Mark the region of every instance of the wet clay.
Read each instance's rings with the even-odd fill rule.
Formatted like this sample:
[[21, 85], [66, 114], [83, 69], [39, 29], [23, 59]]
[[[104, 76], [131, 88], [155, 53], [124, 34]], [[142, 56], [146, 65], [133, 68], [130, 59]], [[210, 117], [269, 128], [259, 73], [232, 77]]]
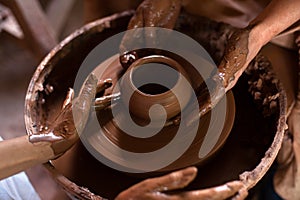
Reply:
[[[235, 123], [228, 139], [220, 152], [205, 165], [198, 168], [198, 178], [186, 189], [196, 189], [209, 187], [224, 183], [224, 182], [239, 178], [239, 174], [245, 171], [253, 169], [259, 163], [265, 152], [270, 145], [275, 132], [278, 115], [274, 115], [268, 118], [264, 118], [260, 111], [256, 106], [252, 99], [251, 95], [244, 89], [248, 87], [248, 81], [246, 77], [242, 77], [241, 81], [234, 90], [235, 98], [240, 99], [236, 104], [236, 118]], [[87, 187], [93, 192], [103, 197], [111, 199], [120, 192], [143, 179], [144, 178], [138, 178], [128, 174], [119, 172], [103, 165], [93, 158], [81, 143], [79, 143], [57, 160], [52, 161], [55, 167], [63, 174], [79, 185]], [[148, 148], [159, 148], [156, 143], [156, 146], [151, 146]], [[140, 147], [138, 146], [133, 150], [138, 151]], [[123, 144], [125, 148], [130, 148]]]
[[222, 79], [223, 85], [226, 89], [231, 82], [236, 82], [238, 77], [237, 78], [235, 74], [243, 68], [246, 62], [246, 60], [248, 53], [248, 40], [250, 31], [250, 27], [248, 30], [248, 28], [246, 29], [241, 29], [237, 31], [235, 31], [228, 41], [227, 46], [231, 47], [230, 48], [226, 48], [223, 59], [219, 66], [218, 71], [219, 69], [218, 76]]
[[[202, 117], [210, 111], [212, 107], [214, 107], [213, 103], [223, 98], [225, 91], [220, 82], [216, 82], [219, 80], [214, 80], [212, 77], [204, 82], [202, 77], [195, 68], [195, 67], [190, 64], [187, 60], [182, 57], [171, 52], [165, 51], [166, 50], [156, 49], [145, 48], [131, 51], [120, 55], [119, 59], [122, 66], [125, 71], [136, 61], [144, 57], [152, 55], [161, 55], [173, 58], [179, 62], [189, 76], [183, 75], [188, 79], [190, 79], [190, 83], [197, 97], [197, 102], [196, 102], [199, 106], [199, 110], [197, 114], [193, 116], [188, 117], [189, 121], [188, 123], [191, 124], [201, 117]], [[177, 125], [181, 122], [180, 116], [177, 116], [167, 122], [168, 126], [170, 124]], [[207, 83], [210, 84], [212, 92], [208, 91]]]
[[[205, 89], [200, 99], [204, 102], [200, 107], [199, 116], [203, 116], [217, 104], [224, 95], [225, 91], [228, 91], [237, 81], [237, 80], [244, 70], [248, 54], [248, 42], [250, 31], [253, 26], [249, 26], [246, 28], [236, 30], [228, 41], [227, 45], [230, 48], [226, 48], [224, 56], [219, 66], [218, 72], [211, 77], [214, 86], [213, 91], [211, 94]], [[138, 8], [136, 13], [130, 22], [128, 27], [129, 29], [150, 26], [154, 26], [168, 28], [174, 28], [174, 21], [177, 20], [178, 12], [178, 8], [175, 7], [167, 12], [167, 4], [172, 2], [179, 7], [183, 2], [179, 0], [173, 1], [167, 1], [159, 3], [156, 1], [153, 2], [145, 0]], [[134, 40], [136, 41], [131, 41], [132, 39], [125, 34], [121, 44], [121, 51], [120, 60], [125, 69], [127, 69], [129, 65], [140, 57], [136, 51], [127, 52], [126, 48], [131, 49], [130, 47], [135, 44], [138, 40], [143, 40], [145, 33], [146, 43], [148, 39], [154, 37], [147, 32], [136, 30]], [[162, 18], [160, 13], [163, 7], [166, 13], [166, 17]], [[159, 20], [164, 21], [161, 24]], [[209, 95], [211, 98], [207, 99]]]
[[89, 116], [89, 112], [96, 94], [97, 79], [92, 73], [87, 79], [75, 100], [73, 102], [74, 94], [73, 88], [69, 90], [64, 101], [60, 112], [53, 122], [49, 124], [49, 127], [43, 129], [33, 134], [29, 135], [29, 140], [31, 143], [46, 142], [51, 143], [51, 146], [55, 155], [60, 155], [72, 146], [78, 139], [78, 135], [82, 133]]
[[[162, 148], [172, 140], [178, 131], [179, 126], [174, 124], [165, 127], [155, 135], [147, 139], [134, 137], [122, 131], [114, 121], [114, 118], [112, 114], [111, 107], [107, 107], [106, 109], [99, 110], [96, 114], [104, 135], [113, 143], [122, 149], [129, 151], [129, 152], [142, 153], [152, 152]], [[211, 122], [211, 114], [209, 113], [201, 118], [198, 128], [198, 133], [194, 141], [188, 149], [179, 159], [163, 169], [159, 170], [159, 172], [165, 172], [178, 169], [192, 165], [204, 164], [208, 159], [222, 147], [228, 136], [232, 127], [234, 119], [235, 104], [232, 93], [230, 91], [227, 96], [227, 109], [225, 123], [223, 130], [216, 144], [209, 154], [201, 159], [198, 157], [198, 153], [202, 144], [210, 122]], [[109, 78], [112, 82], [113, 87], [106, 90], [102, 95], [109, 95], [113, 93], [113, 88], [117, 83], [118, 80], [123, 72], [123, 68], [118, 61], [118, 58], [112, 62], [107, 70], [103, 72], [103, 76], [99, 80], [105, 80]], [[191, 85], [195, 88], [199, 85], [199, 81], [203, 82], [202, 78], [196, 76], [195, 69], [187, 64], [187, 61], [182, 58], [176, 57], [182, 65], [187, 72], [185, 76], [190, 79]], [[131, 115], [132, 119], [138, 124], [143, 126], [149, 123], [146, 119], [140, 118], [139, 115]], [[193, 127], [189, 120], [183, 120], [182, 122], [187, 134], [192, 134]], [[190, 113], [197, 115], [197, 112], [192, 112], [188, 109], [182, 111], [183, 119], [190, 119]], [[151, 49], [143, 49], [142, 53], [146, 56], [158, 51]], [[175, 56], [169, 52], [160, 51], [159, 55]], [[119, 101], [113, 106], [117, 107], [122, 106], [122, 101]], [[156, 98], [160, 96], [167, 98], [166, 93], [163, 93], [158, 96], [154, 96]], [[152, 92], [155, 88], [150, 88]], [[144, 99], [142, 103], [148, 100]], [[193, 76], [189, 73], [193, 72]], [[104, 147], [108, 149], [110, 147]]]
[[[181, 9], [181, 0], [168, 0], [164, 1], [156, 0], [144, 0], [139, 6], [136, 13], [130, 21], [129, 20], [128, 29], [147, 27], [162, 27], [164, 28], [173, 29], [175, 25]], [[134, 49], [134, 43], [143, 38], [144, 31], [138, 31], [140, 30], [134, 32], [134, 41], [132, 41], [131, 35], [125, 34], [124, 38], [121, 42], [120, 46], [120, 50], [121, 54], [126, 53], [130, 49]], [[154, 41], [155, 33], [149, 32], [144, 32], [150, 40], [146, 43], [150, 43]], [[124, 62], [129, 59], [127, 58], [123, 59]]]
[[268, 58], [261, 54], [260, 53], [244, 72], [249, 75], [250, 79], [248, 82], [249, 86], [248, 90], [254, 98], [254, 101], [262, 112], [265, 117], [270, 116], [278, 111], [278, 99], [280, 94], [277, 90], [277, 85], [279, 81], [275, 76], [274, 71], [270, 68], [271, 63], [269, 62]]
[[[266, 118], [254, 102], [252, 95], [248, 92], [250, 76], [243, 75], [233, 90], [236, 101], [236, 116], [233, 127], [228, 138], [221, 151], [206, 163], [198, 168], [198, 175], [195, 181], [185, 190], [198, 189], [219, 185], [240, 177], [247, 188], [253, 187], [260, 179], [273, 162], [280, 147], [284, 130], [285, 116], [285, 106], [284, 95], [280, 95], [276, 102], [278, 103], [276, 111]], [[33, 78], [28, 93], [34, 94], [28, 96], [25, 114], [27, 118], [26, 123], [27, 129], [32, 130], [36, 124], [45, 125], [56, 117], [60, 111], [69, 87], [73, 86], [76, 75], [81, 63], [88, 53], [100, 42], [120, 31], [125, 30], [132, 13], [124, 13], [120, 15], [114, 15], [105, 22], [99, 21], [89, 25], [76, 32], [72, 36], [53, 51], [43, 62], [39, 67]], [[144, 179], [114, 170], [100, 163], [86, 149], [79, 140], [73, 147], [62, 156], [52, 162], [56, 169], [72, 182], [63, 182], [63, 187], [73, 188], [74, 183], [87, 188], [92, 192], [106, 198], [112, 199], [125, 189]], [[202, 44], [214, 59], [217, 64], [220, 62], [219, 58], [223, 55], [224, 47], [228, 38], [234, 29], [227, 25], [210, 21], [204, 18], [198, 18], [183, 14], [177, 22], [176, 29], [191, 36]], [[40, 91], [34, 87], [36, 83], [51, 84], [54, 88], [54, 92], [48, 95], [44, 93], [45, 104], [37, 104], [41, 107], [36, 106]], [[67, 190], [72, 194], [79, 196], [82, 189], [78, 190]], [[281, 91], [276, 87], [277, 92]]]

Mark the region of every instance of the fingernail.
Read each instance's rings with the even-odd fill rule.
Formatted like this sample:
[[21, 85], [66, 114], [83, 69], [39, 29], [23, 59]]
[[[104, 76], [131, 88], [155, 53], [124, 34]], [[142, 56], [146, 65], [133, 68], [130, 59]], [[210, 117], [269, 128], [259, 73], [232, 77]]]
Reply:
[[189, 167], [187, 168], [182, 171], [182, 175], [186, 177], [195, 176], [196, 176], [197, 172], [197, 168], [195, 167]]

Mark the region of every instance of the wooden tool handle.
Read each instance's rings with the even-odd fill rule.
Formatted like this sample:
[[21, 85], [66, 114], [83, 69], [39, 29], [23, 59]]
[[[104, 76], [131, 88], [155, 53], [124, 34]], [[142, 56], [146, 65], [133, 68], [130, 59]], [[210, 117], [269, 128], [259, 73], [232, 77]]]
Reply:
[[51, 143], [47, 142], [30, 143], [27, 135], [20, 137], [3, 141], [0, 141], [0, 159], [1, 157], [0, 166], [0, 180], [7, 177], [17, 173], [25, 170], [35, 165], [47, 162], [49, 160], [55, 157], [54, 153], [51, 147]]

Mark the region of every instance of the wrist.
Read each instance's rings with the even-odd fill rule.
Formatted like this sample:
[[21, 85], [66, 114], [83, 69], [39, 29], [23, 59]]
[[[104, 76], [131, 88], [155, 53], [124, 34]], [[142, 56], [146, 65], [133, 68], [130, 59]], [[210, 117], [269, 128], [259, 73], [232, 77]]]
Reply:
[[21, 137], [15, 138], [8, 140], [2, 141], [0, 147], [0, 154], [1, 158], [0, 167], [0, 179], [4, 178], [25, 170], [35, 165], [43, 163], [54, 157], [55, 157], [53, 149], [51, 147], [51, 143], [47, 142], [43, 142], [31, 143], [26, 135]]
[[33, 135], [29, 136], [29, 142], [33, 145], [37, 147], [42, 145], [42, 143], [44, 147], [48, 149], [50, 148], [51, 150], [51, 154], [45, 157], [47, 159], [44, 161], [55, 159], [60, 156], [66, 151], [74, 144], [75, 144], [78, 139], [77, 134], [76, 135], [72, 135], [66, 138], [57, 136], [53, 134], [42, 134], [38, 135]]
[[249, 35], [253, 42], [257, 45], [261, 47], [268, 43], [273, 37], [272, 31], [269, 26], [268, 28], [265, 24], [258, 21], [253, 21], [245, 28], [251, 31]]

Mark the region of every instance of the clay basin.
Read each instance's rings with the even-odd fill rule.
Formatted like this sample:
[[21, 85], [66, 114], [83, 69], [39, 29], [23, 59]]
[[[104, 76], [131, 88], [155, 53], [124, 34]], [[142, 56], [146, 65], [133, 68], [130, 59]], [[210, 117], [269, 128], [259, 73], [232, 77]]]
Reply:
[[[186, 190], [205, 188], [222, 184], [232, 180], [241, 179], [248, 189], [254, 187], [270, 168], [280, 148], [282, 142], [286, 117], [286, 105], [285, 94], [281, 88], [277, 86], [271, 88], [272, 92], [280, 94], [276, 100], [276, 107], [268, 117], [264, 116], [260, 106], [256, 104], [248, 90], [248, 81], [258, 76], [252, 73], [242, 76], [233, 91], [236, 111], [233, 127], [222, 149], [211, 159], [206, 163], [198, 167], [198, 177]], [[90, 51], [103, 40], [126, 29], [129, 20], [134, 12], [126, 12], [93, 22], [74, 32], [50, 52], [38, 67], [32, 79], [27, 92], [25, 107], [25, 120], [27, 131], [31, 132], [38, 126], [45, 126], [58, 115], [69, 87], [73, 87], [76, 75], [82, 62]], [[112, 199], [119, 193], [134, 184], [144, 179], [144, 177], [138, 177], [109, 168], [98, 161], [87, 151], [79, 140], [75, 145], [62, 156], [50, 162], [46, 166], [60, 184], [70, 195], [83, 199], [92, 199], [93, 193], [105, 198]], [[191, 36], [205, 47], [217, 63], [225, 44], [225, 39], [220, 37], [217, 42], [206, 38], [219, 34], [229, 34], [234, 29], [226, 25], [183, 14], [178, 21], [176, 28]]]

